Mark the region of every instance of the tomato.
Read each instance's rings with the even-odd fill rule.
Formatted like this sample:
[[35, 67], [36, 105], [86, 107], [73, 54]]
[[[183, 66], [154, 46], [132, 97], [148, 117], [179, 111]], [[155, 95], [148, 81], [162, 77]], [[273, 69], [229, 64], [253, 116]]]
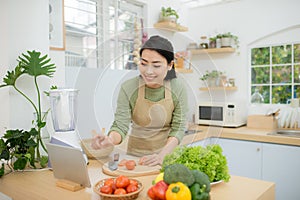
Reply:
[[119, 195], [123, 194], [127, 194], [126, 190], [123, 188], [117, 188], [114, 192], [114, 194]]
[[162, 180], [160, 181], [153, 186], [153, 191], [156, 197], [157, 197], [162, 200], [165, 200], [166, 198], [166, 192], [168, 188], [168, 184]]
[[129, 170], [133, 170], [135, 168], [136, 164], [134, 160], [128, 160], [125, 164], [126, 168]]
[[136, 180], [130, 179], [130, 183], [131, 185], [135, 185], [138, 186], [138, 181]]
[[138, 187], [136, 185], [130, 184], [126, 187], [127, 194], [128, 193], [134, 192], [138, 190]]
[[107, 185], [112, 186], [115, 182], [113, 178], [108, 178], [110, 179], [106, 179], [104, 183], [104, 185]]
[[119, 175], [116, 179], [116, 182], [115, 183], [117, 188], [123, 188], [127, 187], [130, 183], [129, 178], [123, 175]]
[[150, 198], [152, 200], [156, 200], [157, 199], [155, 195], [153, 190], [153, 186], [149, 188], [147, 192], [147, 194]]
[[110, 194], [114, 193], [113, 192], [113, 191], [112, 187], [108, 185], [105, 185], [101, 187], [100, 190], [101, 193]]

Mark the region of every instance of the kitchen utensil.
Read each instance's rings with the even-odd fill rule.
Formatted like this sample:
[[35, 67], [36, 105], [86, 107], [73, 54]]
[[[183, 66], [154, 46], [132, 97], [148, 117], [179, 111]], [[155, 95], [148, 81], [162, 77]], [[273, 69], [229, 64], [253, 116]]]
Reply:
[[128, 200], [137, 199], [139, 195], [139, 193], [143, 190], [143, 186], [141, 182], [136, 179], [132, 179], [130, 180], [134, 180], [138, 182], [138, 190], [137, 190], [134, 192], [121, 195], [111, 194], [105, 194], [101, 192], [100, 193], [100, 189], [104, 184], [107, 179], [103, 179], [103, 180], [98, 181], [93, 188], [94, 192], [98, 194], [101, 198], [103, 200]]
[[91, 147], [92, 139], [92, 138], [88, 139], [82, 139], [81, 142], [81, 146], [85, 153], [88, 157], [89, 158], [94, 159], [98, 159], [108, 157], [111, 153], [113, 151], [114, 147], [113, 145], [103, 148], [99, 149], [95, 149]]
[[[136, 165], [134, 170], [129, 170], [125, 167], [127, 166], [118, 166], [118, 169], [112, 171], [109, 167], [109, 163], [110, 162], [106, 163], [102, 166], [102, 172], [107, 175], [114, 176], [125, 175], [129, 177], [137, 177], [151, 175], [156, 175], [160, 173], [161, 167], [160, 165], [152, 166], [141, 165], [139, 164]], [[131, 158], [125, 159], [129, 160], [130, 159], [135, 160], [136, 163], [138, 163], [138, 159], [140, 158], [133, 159]]]
[[278, 109], [274, 112], [270, 112], [272, 113], [267, 114], [267, 116], [278, 116], [280, 111], [280, 109]]
[[119, 154], [117, 153], [113, 155], [113, 159], [112, 160], [108, 162], [108, 168], [112, 171], [114, 171], [118, 169]]
[[49, 93], [51, 110], [53, 125], [55, 132], [75, 131], [77, 120], [77, 102], [78, 102], [77, 98], [79, 90], [75, 89], [56, 89], [54, 90], [50, 90]]
[[294, 127], [296, 122], [296, 121], [298, 113], [298, 112], [297, 108], [293, 108], [291, 112], [291, 116], [289, 128], [296, 128]]

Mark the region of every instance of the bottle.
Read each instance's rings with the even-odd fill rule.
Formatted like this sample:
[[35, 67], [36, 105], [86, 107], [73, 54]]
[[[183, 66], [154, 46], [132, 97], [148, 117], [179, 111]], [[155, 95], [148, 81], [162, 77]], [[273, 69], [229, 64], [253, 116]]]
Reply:
[[259, 93], [259, 89], [257, 88], [255, 88], [255, 91], [251, 97], [251, 103], [263, 103], [264, 101], [264, 100], [263, 96]]

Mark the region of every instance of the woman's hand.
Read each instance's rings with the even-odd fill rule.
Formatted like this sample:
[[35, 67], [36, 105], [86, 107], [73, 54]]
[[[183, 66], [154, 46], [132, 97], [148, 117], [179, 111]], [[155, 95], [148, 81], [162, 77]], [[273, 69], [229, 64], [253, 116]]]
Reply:
[[121, 143], [122, 137], [121, 139], [121, 135], [117, 132], [115, 131], [111, 131], [109, 134], [109, 136], [105, 135], [103, 132], [100, 134], [96, 134], [98, 133], [94, 130], [92, 130], [92, 133], [94, 136], [91, 144], [92, 148], [97, 149], [105, 148], [109, 146], [113, 146], [118, 144]]
[[167, 141], [167, 143], [164, 147], [159, 154], [154, 154], [141, 157], [139, 161], [139, 164], [143, 165], [152, 166], [158, 165], [162, 165], [164, 157], [168, 154], [171, 153], [178, 144], [179, 143], [177, 138], [173, 137], [169, 137]]
[[162, 165], [163, 157], [162, 157], [158, 154], [154, 154], [150, 155], [147, 155], [140, 158], [139, 163], [139, 164], [143, 165], [152, 166], [158, 165]]
[[98, 134], [93, 137], [91, 145], [93, 149], [100, 149], [105, 148], [111, 146], [113, 146], [114, 145], [112, 141], [109, 137], [105, 135]]

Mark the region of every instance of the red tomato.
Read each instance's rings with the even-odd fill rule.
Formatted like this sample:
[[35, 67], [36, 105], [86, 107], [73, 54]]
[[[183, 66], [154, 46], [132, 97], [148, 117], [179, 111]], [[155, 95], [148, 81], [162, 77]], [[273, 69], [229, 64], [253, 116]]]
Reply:
[[156, 198], [156, 197], [153, 190], [153, 186], [149, 188], [147, 192], [147, 193], [150, 198], [150, 199], [155, 200]]
[[135, 185], [129, 184], [126, 188], [127, 193], [130, 193], [134, 192], [138, 190], [138, 187]]
[[108, 185], [105, 185], [101, 187], [100, 190], [101, 193], [110, 194], [114, 193], [113, 192], [113, 191], [112, 187]]
[[131, 179], [130, 180], [130, 184], [138, 186], [138, 181]]
[[128, 160], [125, 164], [126, 168], [129, 170], [133, 170], [135, 168], [136, 164], [134, 160]]
[[116, 179], [116, 182], [115, 183], [117, 188], [123, 188], [127, 187], [130, 183], [129, 178], [123, 175], [119, 175]]
[[156, 197], [157, 197], [162, 200], [165, 200], [166, 198], [166, 192], [168, 188], [168, 184], [162, 180], [160, 181], [153, 186], [153, 191]]
[[110, 179], [106, 179], [104, 183], [104, 185], [107, 185], [112, 186], [115, 182], [113, 178], [108, 178]]
[[117, 188], [114, 192], [114, 194], [119, 195], [123, 194], [127, 194], [126, 190], [123, 188]]

